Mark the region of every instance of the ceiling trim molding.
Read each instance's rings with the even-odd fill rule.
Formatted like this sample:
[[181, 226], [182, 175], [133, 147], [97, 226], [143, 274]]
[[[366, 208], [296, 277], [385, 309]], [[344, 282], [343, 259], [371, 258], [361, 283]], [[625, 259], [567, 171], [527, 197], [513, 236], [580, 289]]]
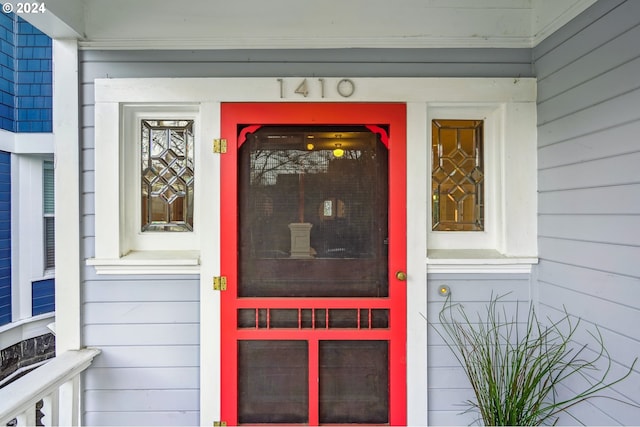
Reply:
[[289, 38], [266, 36], [264, 37], [238, 38], [221, 37], [217, 38], [143, 39], [99, 39], [79, 41], [79, 48], [85, 50], [161, 50], [184, 49], [192, 50], [219, 49], [319, 49], [342, 48], [528, 48], [532, 47], [532, 39], [528, 37], [462, 37], [458, 38], [432, 37], [341, 37], [335, 38], [321, 37], [310, 37], [306, 38], [294, 37]]

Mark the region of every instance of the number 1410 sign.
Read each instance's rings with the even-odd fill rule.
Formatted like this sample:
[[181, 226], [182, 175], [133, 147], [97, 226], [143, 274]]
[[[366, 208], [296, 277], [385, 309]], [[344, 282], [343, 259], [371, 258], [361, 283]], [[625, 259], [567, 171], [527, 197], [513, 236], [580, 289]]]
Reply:
[[280, 77], [277, 81], [279, 85], [280, 94], [280, 98], [287, 98], [297, 96], [308, 97], [309, 95], [316, 96], [318, 93], [322, 99], [335, 93], [344, 98], [349, 98], [355, 93], [355, 83], [349, 79], [341, 79], [335, 84], [327, 82], [324, 78], [312, 79], [304, 79], [300, 82], [291, 84]]

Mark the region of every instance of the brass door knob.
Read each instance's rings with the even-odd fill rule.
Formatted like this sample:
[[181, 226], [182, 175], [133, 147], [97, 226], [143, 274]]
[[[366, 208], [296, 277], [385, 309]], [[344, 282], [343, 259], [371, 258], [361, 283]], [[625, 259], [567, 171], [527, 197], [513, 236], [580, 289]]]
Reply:
[[407, 277], [406, 273], [402, 271], [397, 271], [395, 274], [396, 279], [400, 281], [406, 281]]

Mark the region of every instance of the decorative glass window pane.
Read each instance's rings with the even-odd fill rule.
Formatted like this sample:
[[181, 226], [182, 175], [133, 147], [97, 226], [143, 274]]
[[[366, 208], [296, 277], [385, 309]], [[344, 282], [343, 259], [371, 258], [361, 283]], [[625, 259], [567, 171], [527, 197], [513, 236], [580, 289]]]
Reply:
[[52, 161], [43, 161], [43, 202], [44, 232], [43, 238], [44, 244], [44, 269], [53, 269], [55, 266], [55, 225], [54, 202], [55, 202], [54, 169]]
[[193, 231], [194, 160], [193, 155], [193, 143], [194, 137], [193, 128], [194, 120], [141, 120], [141, 176], [142, 194], [141, 213], [142, 217], [141, 226], [142, 231]]
[[483, 120], [432, 120], [432, 148], [433, 154], [432, 177], [432, 227], [434, 231], [484, 231], [484, 187], [483, 136]]

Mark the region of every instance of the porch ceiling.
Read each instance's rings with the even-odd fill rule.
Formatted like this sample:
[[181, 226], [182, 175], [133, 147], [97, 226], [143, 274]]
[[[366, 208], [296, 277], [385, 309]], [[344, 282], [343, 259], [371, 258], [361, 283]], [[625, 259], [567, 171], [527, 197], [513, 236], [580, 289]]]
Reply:
[[[366, 48], [483, 47], [533, 47], [597, 0], [304, 0], [46, 0], [47, 13], [21, 15], [53, 38], [78, 38], [82, 47], [92, 49], [148, 49], [339, 48], [359, 47]], [[18, 4], [14, 0], [3, 3]]]

